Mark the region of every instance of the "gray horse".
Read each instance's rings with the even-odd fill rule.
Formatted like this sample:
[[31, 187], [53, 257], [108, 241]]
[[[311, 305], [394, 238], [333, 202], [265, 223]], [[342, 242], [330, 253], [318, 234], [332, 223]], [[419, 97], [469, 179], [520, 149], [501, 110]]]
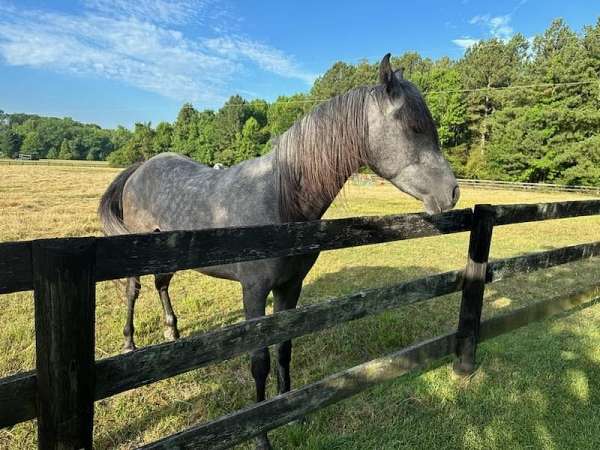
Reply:
[[[440, 151], [436, 128], [429, 111], [418, 89], [403, 77], [401, 70], [392, 71], [388, 53], [380, 63], [380, 85], [360, 87], [321, 104], [275, 140], [270, 153], [223, 170], [215, 170], [178, 154], [164, 153], [122, 171], [102, 196], [99, 213], [106, 235], [143, 232], [248, 226], [320, 219], [352, 173], [365, 165], [404, 192], [422, 201], [428, 214], [438, 213], [452, 208], [458, 200], [459, 190], [452, 170]], [[250, 319], [265, 315], [266, 298], [272, 290], [274, 297], [274, 311], [296, 308], [304, 278], [315, 262], [319, 254], [312, 254], [201, 268], [200, 272], [216, 277], [238, 281], [242, 284], [245, 318]], [[155, 275], [155, 284], [164, 308], [165, 338], [176, 340], [179, 336], [176, 319], [167, 290], [173, 274]], [[269, 349], [264, 348], [251, 354], [251, 370], [256, 386], [256, 401], [265, 400], [265, 386], [270, 367]], [[133, 327], [134, 305], [140, 289], [139, 277], [128, 278], [126, 292], [128, 307], [124, 350], [134, 350]], [[277, 345], [278, 390], [282, 394], [290, 389], [291, 340]], [[271, 448], [267, 437], [264, 433], [258, 440], [258, 448]]]

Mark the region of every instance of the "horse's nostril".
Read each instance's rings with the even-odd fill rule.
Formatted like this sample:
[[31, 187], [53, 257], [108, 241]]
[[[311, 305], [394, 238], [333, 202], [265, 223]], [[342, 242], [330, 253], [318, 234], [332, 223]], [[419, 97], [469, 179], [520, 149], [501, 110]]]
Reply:
[[453, 190], [452, 195], [452, 201], [454, 205], [458, 202], [460, 195], [460, 189], [458, 185], [456, 185]]

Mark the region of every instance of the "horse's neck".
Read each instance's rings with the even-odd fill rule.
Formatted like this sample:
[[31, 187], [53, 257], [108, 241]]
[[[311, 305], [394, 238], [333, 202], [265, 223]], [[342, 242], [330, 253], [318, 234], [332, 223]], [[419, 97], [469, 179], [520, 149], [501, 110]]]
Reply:
[[[334, 197], [330, 199], [328, 198], [318, 197], [310, 202], [302, 203], [302, 216], [301, 220], [316, 220], [321, 218], [325, 213], [335, 199], [335, 195]], [[342, 183], [341, 181], [336, 190], [336, 196], [342, 189], [344, 185], [348, 178], [347, 176]]]
[[[291, 217], [287, 217], [286, 221], [302, 221], [317, 220], [321, 218], [330, 206], [344, 186], [351, 174], [348, 174], [338, 179], [333, 192], [328, 192], [328, 195], [318, 195], [322, 193], [320, 191], [309, 199], [305, 198], [306, 187], [305, 187], [306, 179], [300, 179], [298, 184], [294, 186], [294, 192], [287, 193], [303, 200], [298, 202], [299, 212], [293, 213]], [[274, 170], [274, 174], [278, 169], [276, 158], [273, 158]], [[359, 167], [355, 167], [356, 172]], [[281, 195], [280, 191], [277, 195]]]
[[366, 111], [367, 91], [363, 89], [357, 89], [330, 100], [319, 106], [297, 123], [276, 140], [275, 161], [279, 175], [279, 188], [285, 220], [313, 220], [321, 217], [333, 201], [351, 174], [357, 171], [361, 165], [367, 162], [367, 146], [368, 136]]

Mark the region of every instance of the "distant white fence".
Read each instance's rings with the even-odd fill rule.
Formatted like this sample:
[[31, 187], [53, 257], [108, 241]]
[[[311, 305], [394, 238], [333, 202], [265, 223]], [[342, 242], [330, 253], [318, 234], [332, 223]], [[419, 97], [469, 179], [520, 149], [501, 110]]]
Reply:
[[54, 166], [86, 167], [90, 167], [94, 168], [97, 167], [106, 168], [110, 167], [107, 161], [99, 161], [77, 160], [51, 160], [47, 159], [41, 160], [32, 160], [10, 159], [0, 159], [0, 165], [31, 165]]
[[[488, 180], [465, 179], [458, 179], [459, 185], [485, 189], [520, 190], [551, 191], [558, 192], [571, 192], [592, 195], [600, 195], [600, 186], [573, 186], [556, 184], [540, 183], [528, 183]], [[386, 184], [386, 180], [374, 174], [356, 174], [351, 177], [351, 181], [355, 184], [362, 185], [371, 185]]]

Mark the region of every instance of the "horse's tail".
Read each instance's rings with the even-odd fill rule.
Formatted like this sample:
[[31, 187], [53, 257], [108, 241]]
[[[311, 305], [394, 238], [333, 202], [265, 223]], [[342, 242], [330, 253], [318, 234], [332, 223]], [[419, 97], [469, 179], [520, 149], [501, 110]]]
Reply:
[[125, 184], [129, 178], [139, 167], [143, 163], [136, 163], [123, 170], [113, 181], [102, 196], [100, 202], [98, 210], [98, 215], [100, 219], [104, 233], [108, 235], [128, 234], [129, 232], [123, 221], [122, 196]]

